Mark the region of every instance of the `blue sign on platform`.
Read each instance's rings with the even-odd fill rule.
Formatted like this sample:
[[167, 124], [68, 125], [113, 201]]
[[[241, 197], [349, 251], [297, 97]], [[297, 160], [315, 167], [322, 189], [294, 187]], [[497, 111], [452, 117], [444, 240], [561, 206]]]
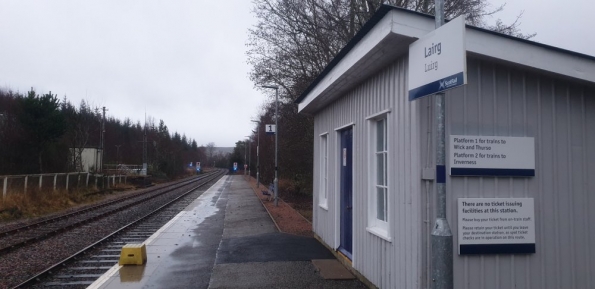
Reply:
[[465, 84], [464, 79], [464, 74], [465, 73], [461, 72], [454, 75], [435, 81], [414, 89], [409, 91], [409, 101], [414, 100], [421, 97], [439, 92], [460, 86]]

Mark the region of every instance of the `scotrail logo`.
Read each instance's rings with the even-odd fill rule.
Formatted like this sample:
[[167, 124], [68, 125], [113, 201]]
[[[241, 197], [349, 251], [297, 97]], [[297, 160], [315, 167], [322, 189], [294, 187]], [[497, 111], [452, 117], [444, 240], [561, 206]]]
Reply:
[[440, 90], [452, 87], [452, 86], [456, 86], [458, 83], [458, 78], [456, 77], [453, 78], [448, 80], [444, 80], [440, 81], [440, 86], [439, 88]]

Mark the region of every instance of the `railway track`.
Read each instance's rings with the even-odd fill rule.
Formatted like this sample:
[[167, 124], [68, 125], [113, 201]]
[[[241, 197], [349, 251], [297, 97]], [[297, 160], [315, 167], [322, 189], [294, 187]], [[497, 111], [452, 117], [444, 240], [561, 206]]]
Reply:
[[[4, 231], [0, 235], [0, 281], [0, 288], [24, 288], [45, 286], [74, 286], [84, 287], [104, 272], [106, 267], [110, 267], [118, 261], [114, 256], [119, 255], [120, 242], [141, 242], [149, 236], [163, 224], [185, 207], [183, 199], [195, 198], [202, 193], [198, 188], [216, 180], [226, 173], [226, 171], [217, 171], [210, 174], [188, 180], [169, 186], [149, 190], [87, 208]], [[94, 256], [71, 268], [83, 267], [76, 273], [55, 274], [58, 269], [67, 267], [84, 256]], [[104, 248], [94, 255], [88, 253], [111, 242], [110, 248]], [[147, 225], [139, 225], [145, 220], [149, 220], [153, 217], [157, 220]], [[82, 281], [72, 281], [73, 276], [84, 277]]]

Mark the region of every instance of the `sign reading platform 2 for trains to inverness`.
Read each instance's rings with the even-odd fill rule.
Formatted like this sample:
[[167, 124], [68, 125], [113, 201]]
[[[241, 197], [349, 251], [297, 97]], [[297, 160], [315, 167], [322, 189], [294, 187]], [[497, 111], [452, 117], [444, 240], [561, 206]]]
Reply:
[[509, 176], [526, 177], [535, 176], [535, 151], [534, 138], [528, 137], [475, 136], [462, 135], [450, 135], [449, 155], [450, 161], [450, 176]]

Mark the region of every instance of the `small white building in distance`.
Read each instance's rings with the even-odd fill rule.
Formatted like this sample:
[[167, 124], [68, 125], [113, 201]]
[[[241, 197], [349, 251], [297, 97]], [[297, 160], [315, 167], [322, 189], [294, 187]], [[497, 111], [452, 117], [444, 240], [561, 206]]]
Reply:
[[69, 157], [70, 157], [72, 162], [74, 159], [77, 167], [75, 171], [92, 172], [97, 172], [101, 171], [102, 161], [101, 163], [102, 156], [101, 149], [97, 148], [87, 147], [89, 148], [71, 148]]
[[[454, 289], [531, 288], [595, 288], [595, 57], [585, 55], [461, 24], [464, 34], [463, 49], [467, 84], [446, 91], [446, 168], [446, 214], [453, 236], [453, 271]], [[431, 233], [436, 215], [436, 174], [435, 151], [436, 131], [433, 95], [409, 101], [409, 80], [419, 81], [419, 75], [409, 75], [409, 45], [436, 29], [434, 17], [384, 5], [324, 70], [296, 101], [299, 112], [314, 116], [314, 191], [313, 229], [318, 239], [331, 249], [360, 276], [379, 288], [430, 288], [432, 267]], [[443, 59], [438, 63], [429, 55], [426, 63], [410, 63], [444, 69]], [[438, 42], [425, 48], [438, 53]], [[440, 48], [445, 54], [450, 47], [444, 45]]]

